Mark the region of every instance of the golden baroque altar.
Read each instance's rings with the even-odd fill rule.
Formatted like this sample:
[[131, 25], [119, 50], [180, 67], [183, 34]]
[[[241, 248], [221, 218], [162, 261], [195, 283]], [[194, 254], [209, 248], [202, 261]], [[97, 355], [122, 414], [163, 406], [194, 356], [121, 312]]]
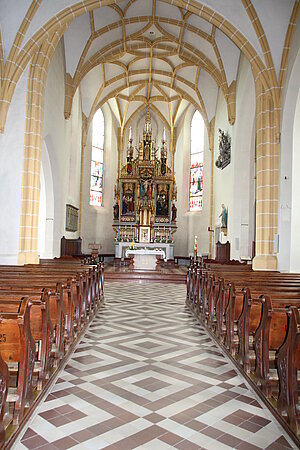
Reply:
[[167, 162], [168, 154], [164, 130], [160, 155], [152, 136], [152, 129], [149, 111], [147, 111], [146, 119], [143, 132], [143, 136], [136, 151], [137, 155], [134, 158], [134, 150], [132, 136], [130, 128], [126, 159], [126, 164], [122, 167], [115, 186], [115, 195], [113, 227], [115, 234], [115, 242], [166, 243], [172, 243], [174, 239], [174, 234], [177, 228], [176, 223], [177, 209], [175, 203], [177, 199], [177, 192], [174, 174]]

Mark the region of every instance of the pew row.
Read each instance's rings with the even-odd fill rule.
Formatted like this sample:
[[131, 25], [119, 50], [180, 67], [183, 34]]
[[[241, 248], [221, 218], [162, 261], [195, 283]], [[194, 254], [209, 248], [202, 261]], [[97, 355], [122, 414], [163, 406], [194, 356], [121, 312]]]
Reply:
[[62, 367], [66, 357], [75, 345], [103, 302], [104, 296], [104, 264], [87, 266], [77, 262], [48, 262], [40, 265], [16, 266], [0, 266], [0, 371], [1, 387], [0, 448], [11, 444], [51, 382], [58, 368]]
[[[299, 338], [300, 274], [284, 274], [272, 272], [252, 272], [250, 265], [230, 265], [218, 264], [210, 262], [192, 261], [187, 272], [187, 288], [186, 303], [194, 314], [215, 338], [227, 351], [249, 380], [253, 381], [271, 408], [275, 405], [277, 412], [284, 418], [291, 428], [294, 437], [299, 437], [299, 416], [300, 406], [298, 394], [300, 377], [299, 363], [300, 357]], [[290, 383], [290, 378], [294, 380]]]

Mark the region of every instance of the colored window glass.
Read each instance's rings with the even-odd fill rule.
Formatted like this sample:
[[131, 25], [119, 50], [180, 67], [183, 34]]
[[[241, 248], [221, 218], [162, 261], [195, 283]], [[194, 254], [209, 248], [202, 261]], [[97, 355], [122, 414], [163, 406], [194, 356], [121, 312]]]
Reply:
[[198, 110], [194, 114], [191, 124], [191, 147], [190, 170], [190, 207], [189, 205], [190, 211], [198, 211], [202, 210], [203, 202], [203, 168], [204, 146], [204, 122], [202, 117]]
[[90, 205], [103, 206], [103, 170], [104, 136], [104, 117], [100, 108], [95, 114], [93, 120], [92, 148], [91, 172], [90, 193]]

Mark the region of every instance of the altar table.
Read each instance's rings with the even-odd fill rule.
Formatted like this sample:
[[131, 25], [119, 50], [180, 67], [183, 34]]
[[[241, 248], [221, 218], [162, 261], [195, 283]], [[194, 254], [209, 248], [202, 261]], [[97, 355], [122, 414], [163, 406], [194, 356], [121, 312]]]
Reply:
[[133, 257], [134, 259], [134, 269], [150, 270], [154, 270], [156, 269], [157, 257], [159, 257], [165, 259], [165, 252], [162, 250], [137, 249], [136, 249], [130, 249], [126, 250], [126, 257]]
[[[145, 246], [147, 250], [155, 250], [157, 247], [164, 251], [166, 255], [165, 258], [169, 260], [174, 258], [174, 244], [172, 243], [139, 243], [135, 242], [134, 244], [135, 248], [141, 250], [145, 250]], [[115, 245], [115, 257], [118, 258], [124, 258], [126, 255], [126, 250], [130, 248], [131, 243], [129, 242], [116, 242]]]

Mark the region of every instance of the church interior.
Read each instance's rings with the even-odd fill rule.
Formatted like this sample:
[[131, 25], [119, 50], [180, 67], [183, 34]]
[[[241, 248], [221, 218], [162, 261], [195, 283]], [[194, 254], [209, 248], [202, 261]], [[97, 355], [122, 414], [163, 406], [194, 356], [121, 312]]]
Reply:
[[9, 449], [187, 449], [279, 449], [300, 448], [300, 212], [299, 204], [300, 130], [300, 0], [59, 0], [0, 0], [0, 448]]

